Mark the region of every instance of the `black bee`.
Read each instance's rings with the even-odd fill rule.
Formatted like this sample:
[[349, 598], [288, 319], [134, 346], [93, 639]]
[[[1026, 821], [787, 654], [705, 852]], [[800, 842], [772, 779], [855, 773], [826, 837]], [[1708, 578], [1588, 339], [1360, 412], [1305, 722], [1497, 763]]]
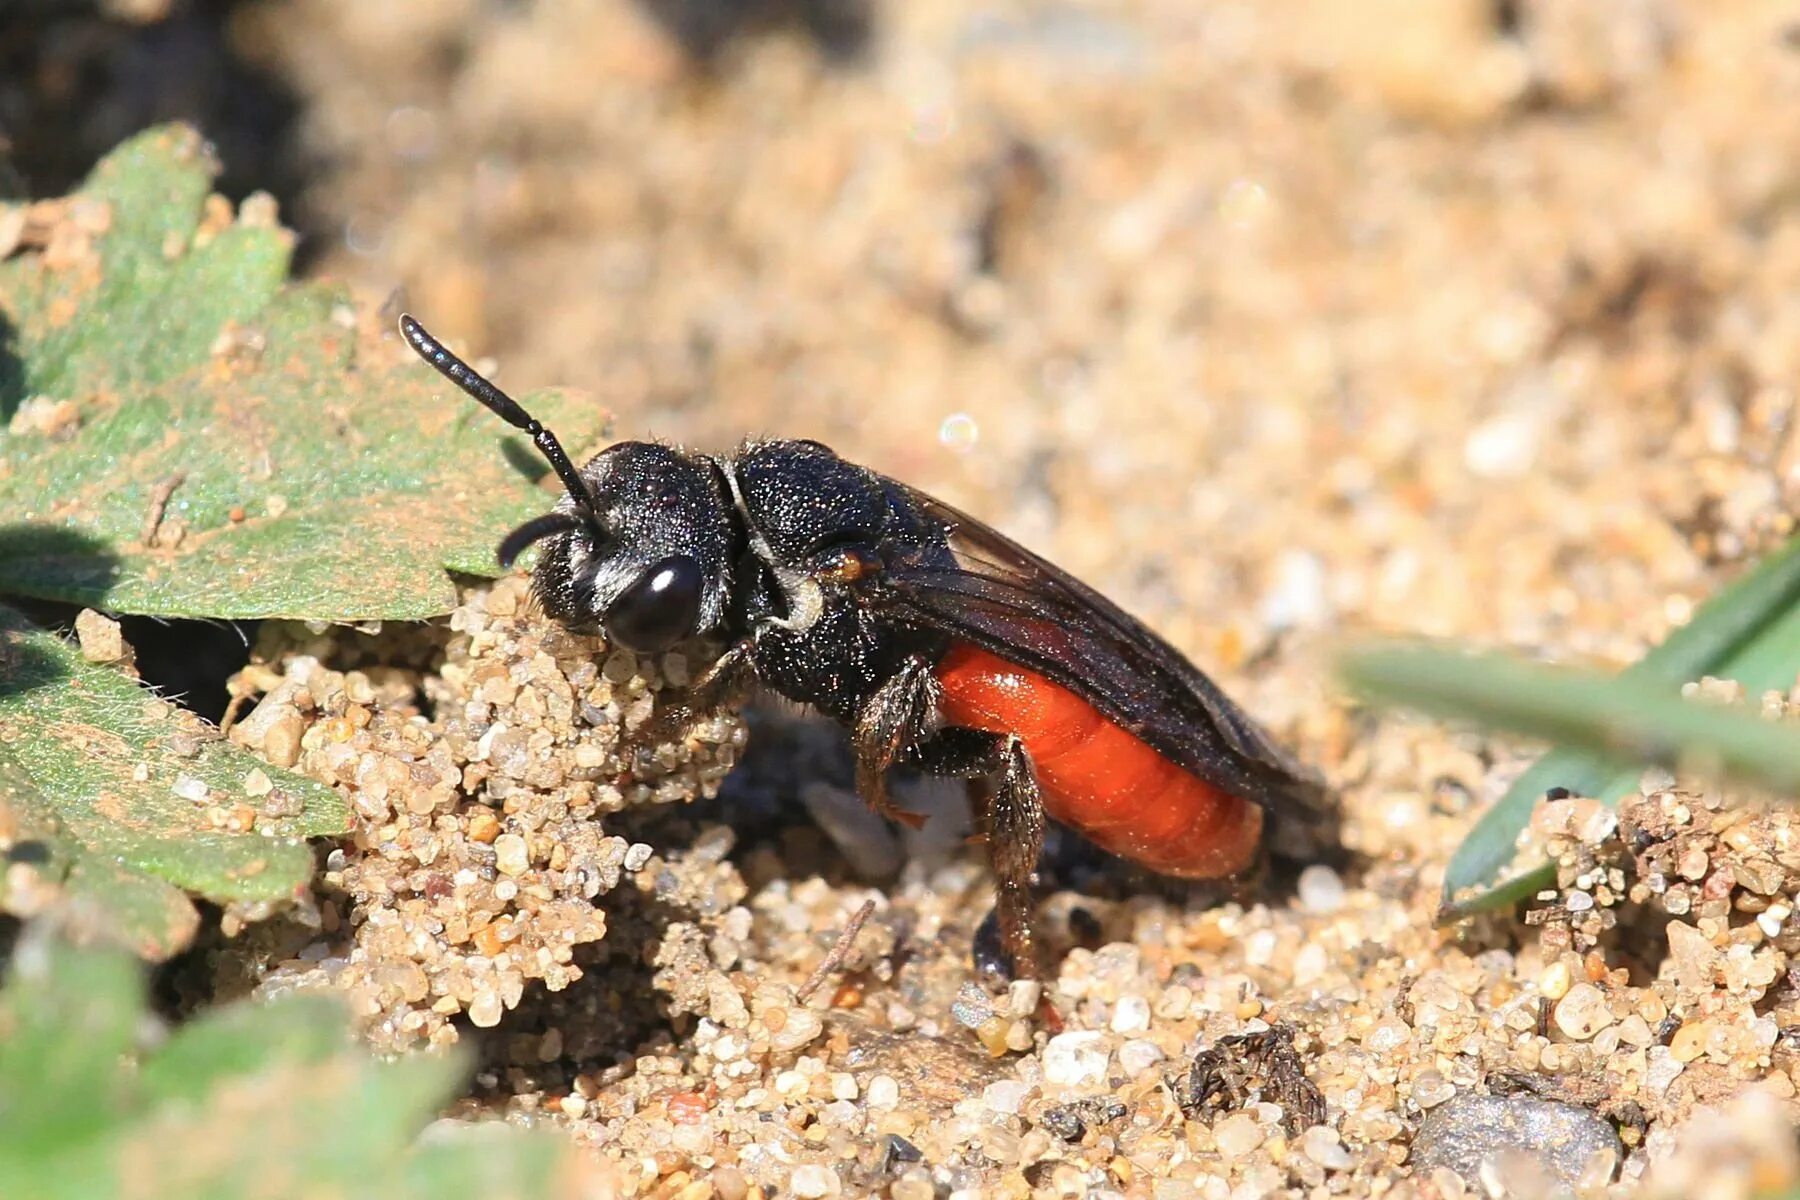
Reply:
[[916, 489], [851, 463], [815, 441], [752, 441], [730, 456], [703, 455], [636, 440], [611, 445], [578, 470], [552, 433], [405, 315], [400, 332], [427, 362], [487, 408], [531, 436], [567, 490], [555, 509], [507, 534], [497, 549], [502, 567], [542, 542], [534, 586], [548, 615], [572, 629], [596, 630], [633, 651], [657, 652], [696, 635], [728, 646], [691, 689], [696, 711], [725, 705], [755, 682], [833, 716], [852, 731], [860, 793], [877, 812], [910, 823], [920, 819], [890, 804], [884, 776], [897, 763], [970, 780], [975, 814], [999, 888], [996, 907], [1001, 945], [1014, 973], [1035, 976], [1029, 890], [1048, 814], [1099, 845], [1165, 875], [1229, 878], [1257, 862], [1266, 812], [1311, 817], [1322, 789], [1173, 647], [1101, 595], [985, 525]]

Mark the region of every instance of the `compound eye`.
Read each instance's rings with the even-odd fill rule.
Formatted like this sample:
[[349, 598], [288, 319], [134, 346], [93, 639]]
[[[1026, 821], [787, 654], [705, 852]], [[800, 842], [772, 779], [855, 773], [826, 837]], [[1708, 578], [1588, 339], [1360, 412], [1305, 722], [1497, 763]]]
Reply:
[[705, 583], [698, 563], [686, 556], [673, 556], [655, 563], [626, 588], [607, 610], [604, 621], [607, 632], [616, 641], [636, 652], [658, 652], [695, 632]]

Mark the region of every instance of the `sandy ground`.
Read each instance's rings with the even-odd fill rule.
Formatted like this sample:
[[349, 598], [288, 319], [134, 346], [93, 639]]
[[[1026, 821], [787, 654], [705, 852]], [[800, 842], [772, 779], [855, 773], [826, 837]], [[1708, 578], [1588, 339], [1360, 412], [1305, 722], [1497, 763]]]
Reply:
[[[495, 360], [507, 386], [577, 385], [616, 414], [615, 431], [726, 447], [748, 432], [809, 436], [981, 514], [1115, 596], [1173, 638], [1340, 788], [1346, 857], [1229, 904], [1074, 864], [1044, 908], [1061, 964], [1046, 986], [1066, 1028], [1048, 1028], [1025, 991], [990, 1001], [961, 987], [988, 884], [946, 798], [938, 832], [913, 843], [855, 818], [831, 739], [786, 717], [753, 714], [746, 760], [718, 800], [669, 804], [713, 789], [744, 739], [729, 719], [697, 741], [648, 733], [650, 710], [691, 664], [629, 661], [538, 628], [515, 581], [472, 593], [448, 629], [371, 642], [271, 630], [248, 687], [312, 679], [279, 713], [303, 767], [350, 787], [367, 827], [329, 866], [324, 940], [276, 949], [272, 988], [328, 976], [360, 996], [373, 1038], [390, 1045], [477, 1035], [486, 1063], [472, 1107], [549, 1115], [591, 1145], [611, 1186], [644, 1195], [1157, 1196], [1538, 1194], [1556, 1177], [1588, 1193], [1737, 1196], [1791, 1182], [1792, 827], [1711, 791], [1652, 787], [1616, 820], [1578, 802], [1551, 807], [1535, 826], [1566, 866], [1556, 902], [1442, 931], [1430, 924], [1448, 853], [1529, 751], [1365, 713], [1333, 694], [1324, 665], [1333, 638], [1362, 629], [1408, 630], [1616, 666], [1640, 654], [1739, 567], [1787, 534], [1800, 477], [1800, 57], [1791, 7], [1775, 3], [1327, 0], [1317, 3], [885, 4], [858, 46], [854, 3], [654, 6], [710, 19], [696, 63], [647, 11], [624, 3], [286, 0], [239, 11], [233, 41], [300, 99], [315, 273], [344, 278], [374, 305], [395, 291], [438, 331]], [[843, 973], [803, 1003], [794, 992], [865, 897], [877, 906]], [[1452, 1142], [1526, 1120], [1522, 1154], [1471, 1167]], [[1266, 1034], [1290, 1030], [1296, 1063], [1323, 1100], [1319, 1125]], [[1209, 1047], [1206, 1071], [1237, 1081], [1202, 1104], [1188, 1066]], [[434, 762], [432, 782], [384, 762]]]

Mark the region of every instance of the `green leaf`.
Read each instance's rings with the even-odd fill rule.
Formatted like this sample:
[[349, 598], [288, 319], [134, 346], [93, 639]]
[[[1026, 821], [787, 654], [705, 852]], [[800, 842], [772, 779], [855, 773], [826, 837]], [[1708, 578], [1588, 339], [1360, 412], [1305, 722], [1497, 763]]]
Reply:
[[[156, 697], [116, 669], [89, 664], [63, 640], [31, 626], [15, 611], [0, 605], [0, 839], [10, 839], [14, 861], [34, 862], [46, 885], [60, 888], [62, 909], [84, 932], [121, 941], [146, 957], [161, 959], [187, 945], [198, 919], [186, 891], [220, 903], [289, 898], [311, 878], [314, 859], [303, 838], [344, 832], [350, 822], [346, 806], [332, 789], [261, 762], [228, 742], [198, 718]], [[257, 811], [254, 833], [230, 833], [209, 822], [211, 810], [240, 806]], [[267, 796], [249, 796], [245, 781], [259, 770], [274, 786]], [[266, 816], [272, 801], [296, 815]]]
[[[535, 484], [547, 471], [530, 446], [412, 356], [390, 332], [365, 327], [342, 297], [326, 287], [284, 284], [291, 237], [249, 205], [235, 223], [206, 195], [216, 169], [193, 131], [176, 127], [143, 133], [109, 156], [67, 206], [46, 247], [0, 263], [0, 419], [0, 503], [14, 523], [0, 527], [0, 591], [139, 614], [220, 618], [417, 619], [448, 612], [456, 601], [448, 571], [494, 574], [493, 547], [505, 529], [548, 508], [553, 497]], [[525, 402], [574, 449], [597, 439], [603, 423], [595, 408], [556, 394], [538, 394]]]
[[[1800, 669], [1800, 538], [1793, 539], [1700, 607], [1695, 616], [1623, 673], [1623, 678], [1675, 691], [1682, 685], [1708, 675], [1736, 680], [1751, 692], [1792, 686]], [[1547, 867], [1534, 868], [1521, 878], [1492, 889], [1488, 887], [1515, 857], [1517, 839], [1535, 806], [1553, 786], [1613, 803], [1636, 788], [1644, 763], [1610, 759], [1581, 749], [1556, 748], [1535, 762], [1480, 819], [1452, 857], [1446, 873], [1441, 921], [1505, 906], [1550, 884], [1554, 877]]]
[[[125, 1113], [116, 1080], [137, 1037], [143, 1001], [139, 972], [127, 958], [113, 954], [69, 953], [43, 937], [27, 937], [12, 958], [10, 979], [0, 994], [0, 1137], [14, 1158], [46, 1159], [76, 1150]], [[0, 1195], [25, 1195], [30, 1193], [0, 1187]]]
[[233, 1077], [248, 1077], [287, 1064], [308, 1065], [325, 1062], [349, 1049], [351, 1044], [341, 1003], [332, 996], [304, 994], [283, 999], [276, 1013], [266, 1006], [241, 1004], [225, 1007], [179, 1030], [140, 1071], [139, 1084], [150, 1103], [205, 1103], [209, 1090]]
[[465, 1056], [434, 1054], [376, 1063], [346, 1035], [346, 1012], [334, 997], [300, 996], [233, 1005], [198, 1018], [155, 1050], [139, 1043], [149, 1024], [137, 971], [116, 953], [76, 950], [35, 928], [27, 933], [0, 1001], [0, 1195], [47, 1200], [105, 1200], [122, 1195], [173, 1200], [236, 1200], [247, 1196], [336, 1198], [340, 1200], [483, 1200], [555, 1196], [573, 1158], [563, 1139], [502, 1126], [424, 1130], [467, 1077]]

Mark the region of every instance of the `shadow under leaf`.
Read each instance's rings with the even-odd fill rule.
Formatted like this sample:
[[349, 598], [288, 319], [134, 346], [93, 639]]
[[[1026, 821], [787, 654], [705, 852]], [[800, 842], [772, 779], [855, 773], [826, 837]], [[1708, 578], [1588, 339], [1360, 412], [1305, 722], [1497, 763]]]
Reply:
[[119, 578], [121, 567], [117, 555], [101, 540], [65, 526], [40, 523], [0, 524], [0, 593], [95, 605]]
[[59, 683], [68, 676], [65, 666], [31, 639], [37, 630], [24, 615], [0, 604], [0, 699]]

